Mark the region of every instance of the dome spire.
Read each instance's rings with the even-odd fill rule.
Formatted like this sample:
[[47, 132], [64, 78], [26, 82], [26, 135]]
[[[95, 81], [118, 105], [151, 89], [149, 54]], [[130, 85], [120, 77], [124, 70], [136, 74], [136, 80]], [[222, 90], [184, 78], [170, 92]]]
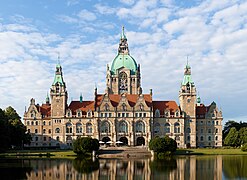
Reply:
[[129, 52], [127, 40], [126, 36], [124, 32], [124, 26], [122, 26], [122, 31], [121, 35], [120, 40], [118, 51], [118, 54], [129, 54]]

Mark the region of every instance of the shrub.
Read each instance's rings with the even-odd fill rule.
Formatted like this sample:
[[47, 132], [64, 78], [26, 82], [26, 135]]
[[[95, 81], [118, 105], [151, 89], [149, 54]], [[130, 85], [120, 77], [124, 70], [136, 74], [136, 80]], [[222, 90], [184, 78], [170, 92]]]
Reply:
[[77, 154], [82, 155], [80, 154], [92, 153], [92, 151], [97, 151], [99, 148], [99, 141], [97, 139], [93, 139], [89, 137], [80, 137], [82, 138], [77, 138], [73, 143], [73, 151]]
[[247, 152], [247, 143], [246, 143], [242, 145], [241, 150], [245, 152], [246, 150]]
[[169, 155], [174, 152], [175, 152], [177, 148], [177, 144], [175, 140], [171, 138], [170, 138], [167, 136], [166, 136], [162, 138], [158, 137], [155, 137], [153, 140], [152, 138], [149, 144], [149, 148], [159, 155], [159, 153], [165, 153], [160, 155], [161, 156], [165, 155]]

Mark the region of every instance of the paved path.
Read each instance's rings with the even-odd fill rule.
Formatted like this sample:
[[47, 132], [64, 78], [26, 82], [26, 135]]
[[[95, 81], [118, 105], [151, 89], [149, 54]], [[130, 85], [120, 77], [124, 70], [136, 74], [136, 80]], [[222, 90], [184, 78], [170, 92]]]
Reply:
[[151, 153], [147, 148], [147, 147], [138, 146], [136, 147], [100, 147], [99, 156], [101, 158], [136, 158], [151, 157]]

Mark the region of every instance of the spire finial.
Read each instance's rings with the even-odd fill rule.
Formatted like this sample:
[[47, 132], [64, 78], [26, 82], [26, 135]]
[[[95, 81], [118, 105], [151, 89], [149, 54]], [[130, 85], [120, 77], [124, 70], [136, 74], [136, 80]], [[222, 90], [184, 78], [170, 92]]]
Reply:
[[80, 93], [80, 102], [81, 104], [83, 100], [82, 93]]
[[48, 91], [47, 93], [46, 100], [46, 104], [49, 104], [50, 100], [49, 99]]
[[60, 65], [60, 52], [57, 52], [58, 55], [57, 64]]
[[187, 67], [188, 65], [188, 54], [187, 56]]
[[121, 39], [127, 39], [125, 34], [124, 31], [124, 26], [122, 26], [122, 28]]

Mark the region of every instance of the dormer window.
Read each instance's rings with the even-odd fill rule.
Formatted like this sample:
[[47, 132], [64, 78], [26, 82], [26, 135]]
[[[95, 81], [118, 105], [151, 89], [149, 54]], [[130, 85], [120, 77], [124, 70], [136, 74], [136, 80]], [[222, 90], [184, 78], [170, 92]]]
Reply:
[[126, 104], [123, 104], [122, 106], [122, 110], [125, 111], [127, 110], [127, 108]]
[[155, 117], [160, 117], [160, 112], [157, 108], [155, 112]]
[[165, 117], [169, 117], [169, 111], [165, 111]]
[[179, 117], [179, 111], [177, 110], [175, 114], [176, 117]]
[[109, 111], [109, 105], [107, 104], [105, 104], [105, 111]]
[[78, 117], [81, 117], [81, 113], [80, 110], [77, 114]]
[[87, 112], [87, 116], [90, 117], [91, 117], [91, 112], [89, 112], [91, 111]]
[[143, 104], [140, 104], [139, 106], [141, 112], [142, 110], [143, 112], [144, 108]]

